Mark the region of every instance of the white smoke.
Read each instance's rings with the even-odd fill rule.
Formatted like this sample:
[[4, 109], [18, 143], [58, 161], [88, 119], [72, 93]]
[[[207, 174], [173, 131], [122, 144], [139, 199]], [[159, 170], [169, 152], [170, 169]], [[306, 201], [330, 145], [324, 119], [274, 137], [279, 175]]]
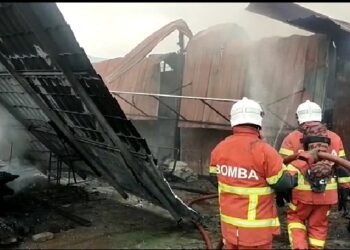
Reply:
[[17, 193], [29, 188], [39, 185], [40, 186], [45, 186], [47, 183], [47, 176], [42, 173], [38, 170], [38, 167], [26, 162], [26, 161], [16, 158], [11, 160], [10, 164], [0, 168], [0, 171], [8, 172], [14, 175], [20, 175], [17, 179], [7, 183], [7, 186], [12, 189]]
[[26, 159], [26, 155], [30, 146], [30, 140], [33, 138], [22, 124], [15, 119], [1, 104], [0, 106], [0, 164], [0, 171], [4, 171], [16, 175], [21, 176], [11, 182], [7, 182], [7, 186], [13, 189], [17, 193], [23, 189], [44, 181], [43, 180], [44, 175], [38, 170], [39, 166], [35, 165], [27, 160]]
[[4, 161], [9, 161], [11, 157], [18, 158], [22, 158], [25, 154], [29, 147], [28, 141], [29, 139], [29, 135], [24, 126], [19, 122], [1, 105], [0, 106], [0, 159]]
[[[250, 50], [250, 54], [247, 67], [248, 81], [246, 88], [247, 97], [255, 100], [261, 103], [265, 114], [263, 122], [263, 134], [267, 141], [277, 149], [281, 134], [286, 132], [286, 129], [292, 129], [289, 127], [296, 127], [296, 120], [291, 119], [291, 115], [294, 111], [294, 106], [295, 98], [301, 98], [297, 93], [302, 89], [305, 71], [304, 69], [304, 63], [293, 67], [293, 63], [301, 63], [293, 58], [287, 58], [288, 54], [285, 54], [286, 48], [293, 47], [291, 42], [296, 43], [295, 38], [303, 38], [299, 36], [294, 36], [287, 38], [280, 38], [276, 37], [266, 38], [256, 42]], [[291, 89], [288, 94], [283, 88]]]

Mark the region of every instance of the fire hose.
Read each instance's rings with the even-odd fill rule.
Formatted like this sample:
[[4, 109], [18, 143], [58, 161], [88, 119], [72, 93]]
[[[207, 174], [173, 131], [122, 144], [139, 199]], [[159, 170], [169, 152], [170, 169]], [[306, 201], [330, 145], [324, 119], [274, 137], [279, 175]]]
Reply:
[[[196, 226], [201, 235], [203, 240], [205, 243], [207, 249], [213, 249], [211, 241], [209, 235], [208, 231], [206, 231], [202, 225], [196, 222], [193, 223], [196, 225]], [[202, 196], [198, 198], [196, 198], [190, 201], [187, 205], [190, 206], [198, 202], [210, 199], [218, 198], [218, 194], [213, 193], [211, 194]], [[220, 238], [220, 240], [216, 248], [214, 249], [222, 249], [223, 245], [222, 238]]]
[[[350, 162], [346, 160], [333, 155], [328, 153], [322, 152], [318, 152], [318, 157], [323, 160], [328, 160], [333, 162], [339, 165], [344, 167], [350, 171]], [[298, 155], [299, 154], [296, 154], [289, 156], [284, 159], [284, 164], [287, 164], [291, 162], [296, 159], [297, 159]]]
[[[328, 153], [322, 152], [318, 152], [318, 157], [323, 160], [328, 160], [333, 162], [339, 165], [344, 167], [350, 171], [350, 162], [346, 160], [330, 154]], [[206, 231], [202, 225], [198, 223], [194, 222], [194, 223], [199, 231], [205, 244], [208, 250], [209, 249], [213, 249], [211, 240], [210, 239], [208, 231]], [[219, 194], [209, 194], [192, 200], [188, 203], [188, 207], [198, 202], [210, 199], [217, 198]], [[293, 161], [297, 159], [298, 155], [299, 154], [295, 154], [290, 156], [289, 156], [284, 159], [284, 164], [288, 164]], [[223, 241], [222, 237], [221, 237], [215, 249], [219, 250], [223, 248]]]

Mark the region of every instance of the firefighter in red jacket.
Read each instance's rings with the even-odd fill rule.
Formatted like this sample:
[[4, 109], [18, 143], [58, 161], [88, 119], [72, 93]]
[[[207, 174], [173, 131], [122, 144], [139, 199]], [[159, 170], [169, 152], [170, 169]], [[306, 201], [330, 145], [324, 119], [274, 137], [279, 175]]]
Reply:
[[[254, 248], [271, 249], [273, 236], [280, 233], [280, 226], [274, 201], [274, 190], [285, 191], [293, 188], [297, 183], [297, 175], [290, 175], [287, 171], [282, 158], [274, 148], [263, 141], [260, 134], [263, 112], [261, 106], [256, 102], [245, 97], [232, 106], [230, 123], [233, 129], [233, 134], [222, 141], [212, 151], [209, 171], [217, 180], [219, 196], [221, 228], [225, 249], [249, 249]], [[294, 166], [307, 168], [312, 163], [318, 159], [315, 151], [301, 153], [302, 159], [298, 159], [290, 163]]]
[[[346, 170], [342, 169], [342, 175], [336, 173], [330, 162], [320, 161], [312, 165], [308, 171], [303, 171], [288, 165], [290, 172], [298, 172], [298, 186], [293, 189], [292, 195], [287, 213], [288, 230], [289, 238], [292, 249], [324, 248], [327, 235], [328, 225], [328, 216], [332, 205], [338, 203], [337, 183], [340, 183], [343, 188], [349, 187], [349, 176]], [[342, 141], [337, 134], [329, 130], [321, 123], [322, 117], [322, 111], [319, 105], [313, 102], [307, 101], [299, 105], [296, 112], [299, 125], [298, 129], [290, 133], [283, 141], [279, 153], [284, 157], [314, 148], [345, 158], [345, 153]]]

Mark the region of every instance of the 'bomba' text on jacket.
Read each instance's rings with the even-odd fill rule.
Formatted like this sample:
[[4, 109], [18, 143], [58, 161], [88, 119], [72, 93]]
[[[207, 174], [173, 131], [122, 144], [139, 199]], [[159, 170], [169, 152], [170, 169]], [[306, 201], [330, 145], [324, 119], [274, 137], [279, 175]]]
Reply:
[[220, 174], [224, 176], [241, 179], [254, 179], [259, 180], [259, 179], [256, 172], [252, 169], [251, 170], [247, 170], [246, 168], [234, 166], [221, 165], [217, 165], [217, 174]]

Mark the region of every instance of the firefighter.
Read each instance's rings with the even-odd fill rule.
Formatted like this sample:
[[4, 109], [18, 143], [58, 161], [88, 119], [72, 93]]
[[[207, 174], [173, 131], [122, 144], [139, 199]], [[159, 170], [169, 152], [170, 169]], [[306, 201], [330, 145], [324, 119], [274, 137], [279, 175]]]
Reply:
[[[340, 183], [343, 188], [349, 188], [349, 173], [346, 169], [338, 167], [336, 171], [331, 162], [323, 161], [319, 161], [312, 165], [307, 171], [289, 166], [288, 167], [289, 172], [298, 172], [298, 186], [293, 189], [291, 193], [292, 196], [286, 199], [288, 203], [287, 219], [289, 239], [292, 249], [324, 248], [327, 235], [328, 225], [328, 216], [332, 206], [338, 202], [338, 196], [337, 191], [338, 187], [337, 183]], [[299, 105], [297, 109], [296, 114], [299, 125], [298, 129], [290, 133], [283, 141], [279, 153], [284, 157], [315, 148], [322, 151], [328, 152], [334, 155], [345, 158], [345, 152], [341, 138], [335, 133], [327, 129], [325, 125], [321, 123], [322, 117], [322, 111], [319, 105], [308, 100]]]
[[[272, 249], [273, 235], [280, 234], [280, 226], [274, 201], [274, 190], [283, 191], [291, 189], [297, 184], [297, 175], [288, 174], [282, 158], [274, 148], [263, 141], [260, 134], [263, 116], [262, 107], [256, 102], [245, 97], [232, 105], [230, 122], [233, 130], [233, 135], [229, 136], [219, 143], [212, 151], [209, 170], [211, 177], [217, 181], [219, 196], [221, 231], [225, 249], [249, 249], [253, 248], [266, 249]], [[292, 162], [293, 165], [306, 168], [318, 158], [315, 151], [301, 153], [300, 158]]]

